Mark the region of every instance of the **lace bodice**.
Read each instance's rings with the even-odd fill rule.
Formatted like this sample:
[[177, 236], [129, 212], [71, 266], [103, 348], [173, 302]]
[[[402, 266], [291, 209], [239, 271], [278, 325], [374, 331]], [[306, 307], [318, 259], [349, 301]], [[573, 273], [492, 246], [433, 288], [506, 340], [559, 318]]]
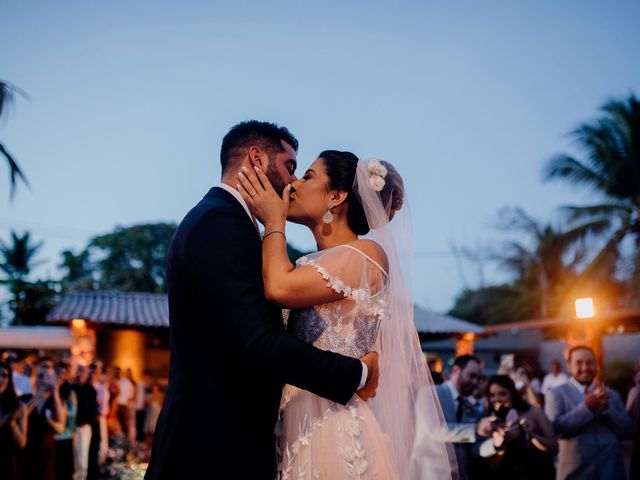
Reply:
[[301, 257], [296, 263], [297, 268], [307, 266], [316, 270], [327, 282], [327, 286], [344, 295], [343, 299], [329, 303], [290, 311], [288, 319], [288, 329], [292, 334], [315, 347], [358, 359], [373, 349], [380, 323], [388, 317], [388, 276], [381, 266], [371, 258], [356, 248], [349, 245], [342, 245]]

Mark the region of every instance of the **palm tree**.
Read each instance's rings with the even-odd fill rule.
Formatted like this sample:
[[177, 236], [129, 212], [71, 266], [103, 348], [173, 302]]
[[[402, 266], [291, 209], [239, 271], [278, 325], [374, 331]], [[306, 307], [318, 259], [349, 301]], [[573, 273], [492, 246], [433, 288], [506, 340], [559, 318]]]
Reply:
[[34, 258], [42, 246], [43, 242], [32, 244], [29, 232], [25, 232], [20, 238], [13, 230], [11, 233], [12, 238], [9, 246], [0, 239], [0, 270], [4, 271], [7, 276], [7, 281], [23, 281], [25, 278], [36, 265], [34, 262]]
[[[11, 187], [10, 194], [10, 198], [13, 199], [18, 180], [21, 179], [27, 187], [29, 185], [26, 178], [15, 160], [7, 150], [4, 145], [0, 142], [0, 154], [5, 157], [8, 163], [10, 171], [10, 183]], [[15, 93], [18, 93], [24, 96], [27, 96], [23, 91], [14, 86], [0, 80], [0, 119], [4, 112], [6, 115], [7, 110], [13, 102]]]
[[0, 284], [6, 284], [12, 297], [9, 301], [9, 305], [14, 314], [13, 323], [19, 325], [34, 325], [42, 323], [47, 313], [53, 306], [53, 300], [56, 293], [55, 288], [56, 282], [49, 280], [39, 280], [35, 282], [28, 281], [27, 277], [31, 271], [37, 264], [34, 260], [43, 243], [32, 243], [30, 235], [27, 231], [21, 237], [12, 231], [10, 244], [6, 244], [0, 240], [0, 270], [5, 273], [6, 278], [0, 280]]
[[602, 115], [592, 123], [584, 123], [571, 132], [571, 136], [584, 153], [584, 157], [579, 159], [564, 153], [553, 157], [546, 167], [545, 174], [546, 180], [561, 179], [580, 186], [590, 187], [603, 196], [603, 201], [593, 205], [564, 207], [568, 220], [574, 225], [606, 224], [608, 228], [600, 230], [607, 235], [605, 245], [582, 274], [581, 278], [595, 278], [613, 263], [617, 262], [621, 255], [620, 247], [625, 238], [631, 238], [634, 246], [631, 262], [631, 274], [628, 282], [627, 303], [640, 302], [640, 103], [633, 93], [626, 101], [610, 100], [601, 108]]
[[529, 216], [521, 208], [508, 208], [502, 210], [499, 215], [500, 219], [499, 228], [507, 231], [523, 233], [528, 239], [527, 245], [517, 241], [509, 241], [496, 257], [508, 270], [515, 274], [515, 282], [513, 286], [521, 291], [524, 304], [538, 304], [538, 315], [544, 318], [552, 314], [558, 313], [563, 285], [576, 274], [577, 269], [586, 257], [586, 246], [585, 241], [590, 234], [596, 234], [609, 225], [605, 221], [595, 222], [564, 230], [549, 223], [543, 224]]

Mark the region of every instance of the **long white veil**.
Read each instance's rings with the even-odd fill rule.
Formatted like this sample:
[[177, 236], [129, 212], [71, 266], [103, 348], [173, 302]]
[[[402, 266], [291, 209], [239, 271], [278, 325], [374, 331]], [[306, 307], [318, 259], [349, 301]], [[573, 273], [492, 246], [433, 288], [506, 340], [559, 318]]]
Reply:
[[[420, 344], [414, 322], [412, 293], [412, 279], [413, 259], [411, 219], [405, 191], [391, 192], [384, 206], [379, 192], [386, 181], [393, 181], [389, 186], [397, 184], [396, 188], [404, 190], [400, 177], [390, 164], [375, 159], [359, 160], [353, 188], [363, 207], [371, 230], [365, 237], [380, 244], [388, 256], [390, 280], [390, 317], [381, 322], [376, 348], [380, 356], [380, 379], [376, 397], [368, 401], [385, 435], [389, 437], [393, 455], [401, 479], [439, 480], [458, 477], [457, 464], [452, 444], [444, 442], [447, 436], [447, 427]], [[393, 219], [389, 221], [391, 211]]]

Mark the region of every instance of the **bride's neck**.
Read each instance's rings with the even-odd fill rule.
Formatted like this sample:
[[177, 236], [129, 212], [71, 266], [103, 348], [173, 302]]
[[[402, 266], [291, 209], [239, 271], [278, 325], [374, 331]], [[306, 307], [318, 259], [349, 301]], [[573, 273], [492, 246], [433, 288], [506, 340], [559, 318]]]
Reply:
[[317, 247], [319, 251], [339, 245], [355, 241], [358, 237], [348, 226], [344, 221], [335, 221], [329, 224], [319, 223], [312, 228], [312, 232], [316, 241]]

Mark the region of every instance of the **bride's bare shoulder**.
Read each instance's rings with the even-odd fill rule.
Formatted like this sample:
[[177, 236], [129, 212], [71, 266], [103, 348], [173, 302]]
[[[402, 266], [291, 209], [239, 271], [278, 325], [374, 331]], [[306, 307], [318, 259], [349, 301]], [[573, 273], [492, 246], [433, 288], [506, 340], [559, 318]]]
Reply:
[[359, 239], [355, 241], [348, 244], [359, 250], [372, 259], [385, 269], [384, 270], [388, 272], [389, 268], [387, 255], [382, 247], [376, 242], [372, 240], [364, 239]]

